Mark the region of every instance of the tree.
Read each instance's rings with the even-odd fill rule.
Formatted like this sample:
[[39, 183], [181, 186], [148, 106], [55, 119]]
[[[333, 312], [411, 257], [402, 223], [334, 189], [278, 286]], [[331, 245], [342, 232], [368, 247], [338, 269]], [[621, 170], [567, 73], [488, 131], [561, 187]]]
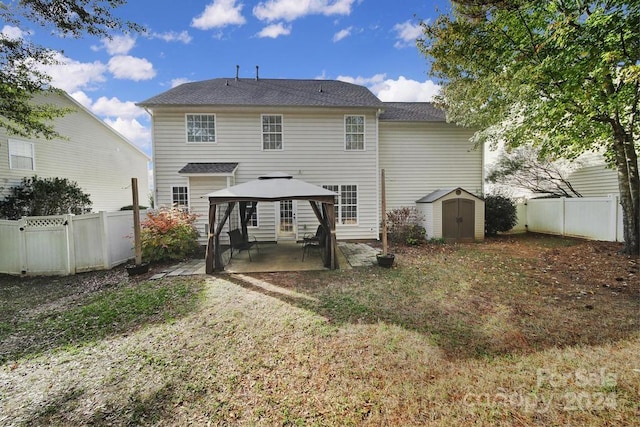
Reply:
[[495, 236], [499, 232], [505, 232], [511, 230], [517, 223], [517, 212], [516, 207], [513, 201], [507, 197], [500, 195], [487, 195], [485, 198], [485, 235], [490, 236]]
[[452, 15], [442, 15], [436, 21], [422, 23], [424, 39], [419, 42], [419, 49], [432, 60], [431, 75], [443, 80], [443, 90], [437, 102], [446, 109], [448, 120], [480, 130], [475, 135], [475, 143], [495, 143], [501, 139], [513, 147], [525, 144], [537, 144], [543, 156], [550, 154], [572, 160], [586, 150], [599, 151], [603, 149], [610, 164], [617, 169], [623, 217], [625, 246], [623, 252], [629, 254], [640, 254], [640, 180], [638, 170], [640, 119], [640, 0], [604, 0], [597, 1], [575, 0], [552, 0], [543, 2], [531, 0], [498, 1], [494, 0], [460, 0], [454, 2]]
[[[56, 91], [50, 84], [52, 79], [36, 66], [56, 64], [56, 51], [34, 44], [23, 38], [10, 38], [0, 34], [0, 127], [4, 128], [10, 133], [24, 137], [41, 136], [49, 139], [61, 136], [55, 131], [51, 121], [71, 111], [51, 104], [36, 105], [31, 102], [34, 95], [47, 90]], [[64, 37], [79, 38], [86, 34], [101, 37], [111, 37], [112, 31], [141, 31], [141, 26], [128, 22], [124, 22], [112, 15], [111, 10], [123, 5], [127, 0], [18, 0], [10, 2], [0, 2], [0, 17], [8, 24], [20, 26], [27, 20]]]
[[510, 151], [501, 153], [496, 162], [486, 175], [486, 181], [493, 184], [497, 184], [520, 188], [534, 193], [557, 197], [583, 197], [573, 186], [567, 178], [568, 173], [574, 168], [569, 162], [560, 160], [555, 161], [542, 157], [536, 147], [526, 146], [521, 146]]
[[89, 195], [85, 193], [79, 188], [77, 183], [64, 178], [49, 178], [43, 179], [36, 176], [32, 178], [23, 178], [21, 184], [10, 189], [10, 193], [0, 204], [0, 218], [15, 220], [19, 219], [23, 216], [42, 216], [68, 214], [80, 214], [88, 212], [92, 203]]

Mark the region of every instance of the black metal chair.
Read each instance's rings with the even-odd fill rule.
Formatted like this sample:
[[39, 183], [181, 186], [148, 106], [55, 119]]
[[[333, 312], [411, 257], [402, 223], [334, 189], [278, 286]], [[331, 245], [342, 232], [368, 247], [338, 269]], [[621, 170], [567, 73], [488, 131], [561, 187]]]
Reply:
[[310, 235], [303, 237], [303, 250], [302, 261], [304, 261], [307, 251], [311, 248], [319, 248], [322, 258], [323, 252], [323, 247], [325, 243], [326, 233], [323, 226], [319, 225], [316, 231], [316, 235]]
[[252, 262], [251, 253], [251, 249], [254, 245], [259, 252], [259, 249], [257, 245], [257, 240], [251, 241], [245, 241], [242, 236], [240, 229], [234, 229], [228, 233], [230, 240], [230, 254], [231, 252], [230, 259], [233, 257], [233, 252], [235, 249], [238, 253], [244, 250], [248, 251], [249, 259]]

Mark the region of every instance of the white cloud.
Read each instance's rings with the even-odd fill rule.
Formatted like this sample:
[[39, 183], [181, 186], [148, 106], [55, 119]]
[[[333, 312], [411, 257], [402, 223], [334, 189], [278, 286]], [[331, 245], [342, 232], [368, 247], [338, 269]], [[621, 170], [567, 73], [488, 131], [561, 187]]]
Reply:
[[134, 101], [121, 101], [115, 97], [109, 98], [102, 96], [96, 100], [91, 107], [92, 111], [99, 116], [116, 117], [124, 119], [131, 119], [146, 115], [146, 113], [143, 109], [135, 105]]
[[110, 38], [105, 38], [101, 39], [101, 42], [104, 47], [109, 55], [124, 55], [130, 52], [133, 47], [135, 46], [136, 40], [135, 38], [129, 35], [117, 35]]
[[37, 68], [51, 77], [51, 86], [62, 89], [69, 93], [82, 89], [91, 88], [94, 84], [106, 81], [104, 74], [107, 70], [106, 65], [98, 61], [88, 63], [84, 63], [70, 59], [61, 53], [56, 53], [54, 57], [57, 63], [52, 65], [36, 65]]
[[261, 30], [257, 35], [258, 37], [263, 38], [276, 38], [282, 36], [290, 35], [292, 27], [290, 26], [285, 27], [282, 23], [275, 24], [269, 25]]
[[415, 46], [416, 39], [422, 35], [422, 29], [418, 23], [414, 23], [410, 20], [397, 24], [393, 27], [397, 34], [396, 36], [398, 40], [394, 46], [397, 48], [401, 48], [411, 46]]
[[184, 44], [188, 44], [192, 41], [192, 37], [186, 30], [179, 33], [172, 31], [162, 33], [158, 33], [154, 32], [149, 35], [149, 38], [154, 39], [159, 39], [163, 40], [167, 42], [172, 42], [176, 41]]
[[103, 121], [112, 127], [126, 138], [132, 142], [142, 150], [148, 153], [151, 146], [151, 133], [149, 128], [142, 125], [135, 119], [124, 119], [119, 117], [114, 120], [108, 118]]
[[352, 27], [348, 27], [348, 28], [341, 30], [334, 34], [333, 38], [333, 42], [337, 42], [351, 35]]
[[291, 21], [309, 15], [323, 15], [327, 16], [336, 15], [349, 15], [351, 12], [351, 8], [355, 0], [269, 0], [260, 3], [253, 8], [253, 13], [259, 20], [271, 22], [280, 20]]
[[24, 31], [17, 27], [9, 25], [5, 25], [0, 32], [4, 37], [11, 40], [22, 39], [27, 35], [30, 33]]
[[371, 77], [358, 77], [340, 76], [336, 79], [365, 86], [383, 101], [388, 102], [427, 102], [432, 101], [433, 97], [439, 93], [440, 88], [437, 84], [430, 80], [422, 82], [405, 78], [404, 76], [400, 76], [397, 80], [387, 79], [385, 74], [377, 74]]
[[151, 64], [147, 59], [134, 57], [127, 55], [119, 55], [113, 57], [109, 60], [108, 67], [109, 71], [113, 74], [115, 78], [133, 80], [133, 81], [148, 80], [156, 76], [156, 72]]
[[191, 82], [191, 80], [186, 78], [176, 78], [171, 80], [171, 87], [173, 88], [185, 83]]
[[208, 30], [214, 28], [220, 28], [229, 25], [243, 25], [246, 21], [241, 12], [243, 5], [241, 4], [236, 5], [236, 0], [214, 0], [211, 4], [207, 5], [203, 13], [192, 19], [191, 26], [203, 30]]
[[73, 98], [82, 105], [91, 111], [92, 99], [87, 96], [85, 92], [81, 91], [77, 91], [69, 94]]

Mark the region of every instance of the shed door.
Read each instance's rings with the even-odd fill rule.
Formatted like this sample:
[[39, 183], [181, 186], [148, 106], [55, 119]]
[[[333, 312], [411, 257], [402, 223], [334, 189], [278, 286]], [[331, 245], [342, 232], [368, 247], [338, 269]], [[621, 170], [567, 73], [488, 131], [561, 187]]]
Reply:
[[443, 237], [448, 241], [473, 241], [475, 234], [475, 201], [467, 199], [458, 198], [443, 201], [442, 204]]

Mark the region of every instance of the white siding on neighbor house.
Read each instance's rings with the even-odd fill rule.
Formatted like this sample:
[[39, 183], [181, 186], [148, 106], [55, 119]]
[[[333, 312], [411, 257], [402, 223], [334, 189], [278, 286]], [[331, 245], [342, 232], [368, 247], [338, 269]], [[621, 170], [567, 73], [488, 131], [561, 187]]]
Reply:
[[387, 210], [405, 206], [415, 206], [416, 200], [436, 190], [441, 189], [460, 187], [478, 196], [482, 196], [483, 190], [482, 149], [475, 149], [469, 140], [474, 131], [442, 122], [434, 123], [383, 122], [379, 125], [380, 141], [380, 167], [385, 169], [386, 180]]
[[574, 188], [577, 191], [584, 197], [596, 197], [612, 195], [618, 195], [619, 191], [617, 173], [616, 169], [611, 169], [602, 164], [599, 165], [589, 166], [581, 168], [573, 172], [568, 178], [568, 180]]
[[[9, 188], [19, 184], [23, 177], [31, 177], [35, 175], [41, 178], [66, 178], [77, 183], [82, 190], [90, 195], [93, 211], [115, 211], [126, 205], [132, 205], [131, 178], [135, 176], [138, 180], [140, 204], [148, 205], [149, 186], [148, 181], [148, 157], [116, 133], [103, 122], [66, 97], [55, 95], [37, 98], [39, 102], [43, 101], [76, 110], [54, 121], [56, 130], [67, 139], [27, 139], [8, 135], [0, 128], [0, 188], [0, 198], [9, 193]], [[35, 143], [35, 170], [9, 169], [9, 139]]]
[[[172, 185], [189, 185], [189, 178], [177, 172], [189, 162], [235, 162], [239, 164], [235, 177], [235, 184], [246, 182], [270, 172], [281, 171], [318, 186], [336, 184], [352, 184], [358, 186], [358, 225], [338, 225], [337, 232], [338, 239], [356, 239], [377, 238], [378, 227], [377, 214], [377, 134], [376, 117], [373, 111], [334, 109], [307, 109], [275, 108], [255, 109], [240, 108], [226, 109], [210, 108], [170, 109], [156, 108], [154, 112], [153, 122], [154, 144], [154, 165], [157, 202], [161, 205], [170, 205], [170, 189]], [[216, 144], [186, 143], [184, 115], [188, 112], [203, 112], [216, 114]], [[283, 125], [283, 150], [262, 150], [261, 114], [281, 114]], [[345, 151], [345, 114], [366, 114], [365, 151]], [[248, 231], [262, 240], [274, 240], [275, 210], [272, 203], [258, 203], [259, 215], [259, 228]], [[307, 201], [299, 201], [297, 215], [297, 234], [299, 238], [305, 234], [316, 231], [317, 221]], [[206, 206], [194, 205], [195, 214], [207, 216]], [[207, 192], [217, 190], [211, 187]]]
[[[475, 240], [484, 240], [484, 202], [475, 198], [464, 192], [457, 196], [455, 192], [452, 192], [431, 203], [417, 203], [419, 212], [426, 213], [423, 224], [427, 232], [427, 239], [443, 237], [442, 216], [443, 211], [442, 205], [443, 201], [459, 198], [471, 200], [475, 201], [474, 218], [474, 236]], [[421, 207], [421, 205], [431, 205], [431, 213], [428, 207]]]

